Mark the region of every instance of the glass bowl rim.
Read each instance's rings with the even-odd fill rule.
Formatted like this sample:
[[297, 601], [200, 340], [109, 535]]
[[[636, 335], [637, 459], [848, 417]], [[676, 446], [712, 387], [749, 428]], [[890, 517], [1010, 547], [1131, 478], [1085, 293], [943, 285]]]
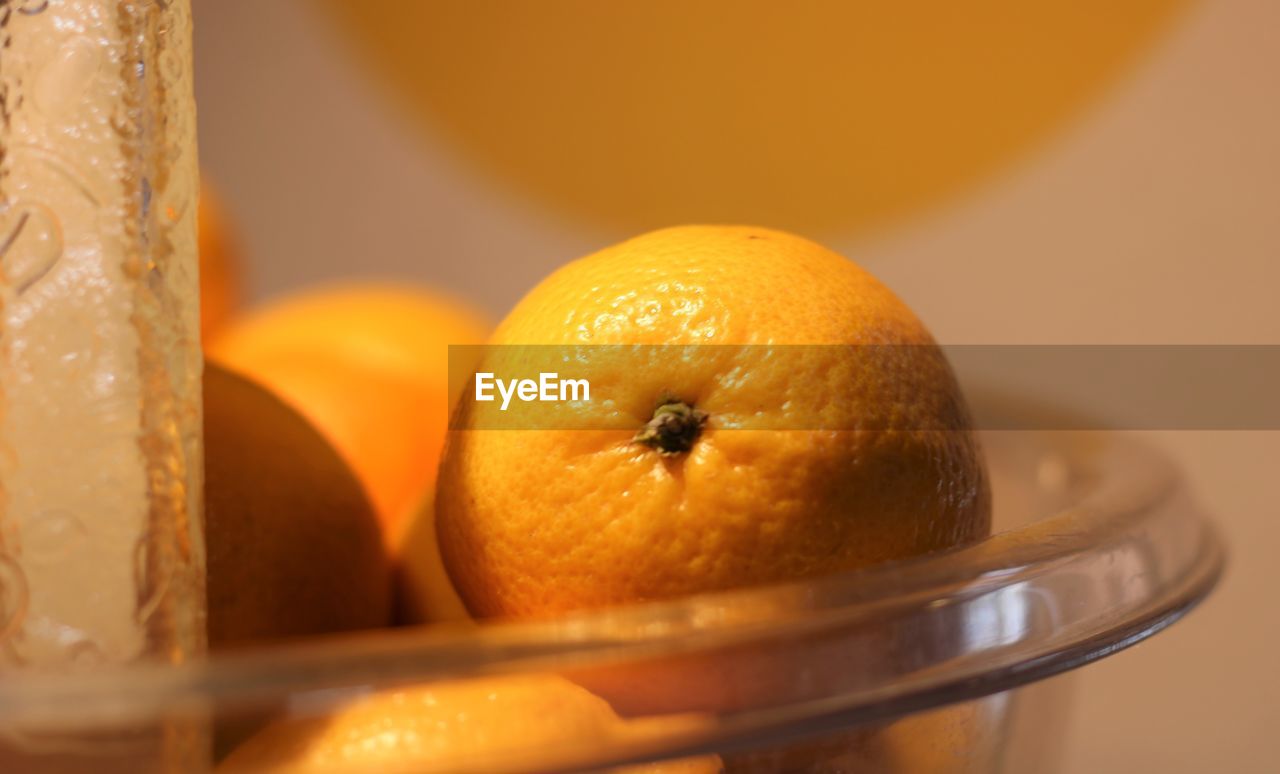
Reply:
[[[1194, 546], [1166, 568], [1166, 580], [1122, 609], [1087, 611], [1094, 618], [1064, 637], [1022, 644], [1015, 652], [981, 653], [962, 670], [939, 670], [813, 706], [769, 709], [771, 723], [802, 719], [810, 729], [871, 721], [998, 692], [1089, 663], [1149, 637], [1177, 620], [1211, 591], [1224, 568], [1225, 550], [1217, 531], [1187, 495], [1182, 478], [1167, 457], [1141, 441], [1114, 433], [1050, 432], [1059, 448], [1086, 442], [1098, 447], [1097, 478], [1074, 504], [1048, 517], [966, 547], [812, 580], [569, 615], [545, 620], [395, 629], [321, 637], [218, 654], [205, 661], [180, 664], [138, 663], [81, 673], [8, 673], [0, 683], [0, 723], [26, 727], [95, 726], [133, 719], [143, 723], [171, 713], [248, 705], [298, 693], [358, 691], [407, 683], [505, 674], [553, 671], [733, 648], [772, 638], [813, 636], [837, 628], [926, 615], [1056, 573], [1101, 554], [1142, 550], [1177, 541]], [[765, 719], [745, 717], [720, 728], [719, 740], [757, 732]], [[710, 749], [692, 738], [666, 740], [664, 751]]]

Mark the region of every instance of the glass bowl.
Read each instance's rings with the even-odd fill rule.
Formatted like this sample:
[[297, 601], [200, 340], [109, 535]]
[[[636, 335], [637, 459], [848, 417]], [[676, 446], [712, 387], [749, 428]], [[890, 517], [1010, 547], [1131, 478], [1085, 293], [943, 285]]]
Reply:
[[485, 748], [438, 749], [427, 757], [350, 764], [340, 771], [556, 772], [585, 770], [711, 754], [730, 771], [984, 772], [1052, 772], [1069, 703], [1067, 680], [1045, 680], [1137, 643], [1176, 621], [1210, 591], [1224, 566], [1223, 545], [1166, 457], [1119, 432], [995, 431], [981, 434], [993, 477], [997, 533], [977, 545], [810, 582], [718, 594], [544, 621], [392, 630], [324, 638], [230, 653], [184, 666], [141, 665], [82, 674], [7, 674], [0, 687], [0, 770], [144, 770], [180, 769], [202, 759], [209, 737], [220, 755], [267, 722], [321, 730], [331, 714], [408, 686], [456, 687], [472, 681], [481, 692], [510, 679], [569, 680], [605, 698], [628, 722], [525, 736], [525, 741]]

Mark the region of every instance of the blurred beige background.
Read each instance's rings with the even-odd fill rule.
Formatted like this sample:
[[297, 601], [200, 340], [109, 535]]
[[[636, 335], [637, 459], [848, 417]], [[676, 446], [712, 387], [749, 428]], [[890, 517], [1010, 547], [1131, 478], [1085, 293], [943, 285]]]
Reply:
[[[1108, 60], [1108, 70], [1045, 125], [1021, 137], [1017, 156], [963, 173], [881, 218], [815, 220], [816, 236], [857, 259], [899, 292], [946, 343], [1280, 343], [1280, 140], [1280, 4], [1270, 0], [1193, 2], [1144, 29], [1129, 55]], [[318, 3], [301, 0], [195, 0], [201, 160], [237, 222], [249, 263], [250, 295], [261, 300], [302, 284], [353, 275], [399, 277], [428, 282], [468, 298], [498, 315], [552, 267], [628, 235], [628, 224], [548, 204], [459, 148], [456, 123], [425, 124]], [[1271, 652], [1280, 637], [1280, 615], [1271, 593], [1280, 585], [1280, 564], [1270, 554], [1280, 543], [1280, 516], [1269, 488], [1280, 453], [1280, 432], [1165, 432], [1152, 435], [1182, 463], [1202, 500], [1219, 519], [1232, 545], [1231, 565], [1224, 583], [1205, 606], [1164, 634], [1082, 671], [1066, 771], [1273, 772], [1271, 728], [1280, 724], [1280, 671]], [[950, 143], [941, 131], [921, 141]]]

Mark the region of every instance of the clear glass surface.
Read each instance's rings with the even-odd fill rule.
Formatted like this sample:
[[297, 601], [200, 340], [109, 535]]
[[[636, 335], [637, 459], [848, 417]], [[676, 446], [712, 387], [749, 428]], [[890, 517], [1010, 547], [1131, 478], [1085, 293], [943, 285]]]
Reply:
[[97, 729], [121, 722], [192, 716], [213, 710], [225, 748], [271, 718], [322, 718], [381, 689], [554, 672], [590, 689], [625, 716], [644, 719], [623, 732], [585, 732], [577, 739], [485, 756], [406, 762], [404, 770], [500, 772], [571, 771], [715, 752], [731, 771], [1052, 772], [1054, 745], [1069, 707], [1064, 680], [1047, 680], [1153, 635], [1182, 616], [1211, 590], [1223, 566], [1223, 547], [1175, 469], [1157, 452], [1118, 432], [984, 432], [996, 499], [996, 535], [975, 546], [811, 582], [713, 595], [545, 621], [447, 628], [404, 629], [307, 641], [219, 656], [206, 663], [164, 667], [140, 665], [78, 678], [24, 675], [0, 684], [0, 722]]

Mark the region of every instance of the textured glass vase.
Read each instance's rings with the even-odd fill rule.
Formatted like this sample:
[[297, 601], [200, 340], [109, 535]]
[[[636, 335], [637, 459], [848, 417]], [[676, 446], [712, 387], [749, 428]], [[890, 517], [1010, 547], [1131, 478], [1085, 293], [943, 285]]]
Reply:
[[[0, 0], [0, 674], [0, 680], [35, 673], [87, 671], [139, 660], [186, 661], [203, 653], [204, 617], [200, 371], [196, 237], [197, 181], [189, 0]], [[200, 746], [191, 728], [139, 729], [97, 739], [24, 727], [0, 729], [0, 771], [7, 755], [36, 756], [15, 770], [39, 770], [37, 756], [95, 756], [88, 770], [106, 771], [102, 755], [119, 758], [122, 770], [190, 769]]]

